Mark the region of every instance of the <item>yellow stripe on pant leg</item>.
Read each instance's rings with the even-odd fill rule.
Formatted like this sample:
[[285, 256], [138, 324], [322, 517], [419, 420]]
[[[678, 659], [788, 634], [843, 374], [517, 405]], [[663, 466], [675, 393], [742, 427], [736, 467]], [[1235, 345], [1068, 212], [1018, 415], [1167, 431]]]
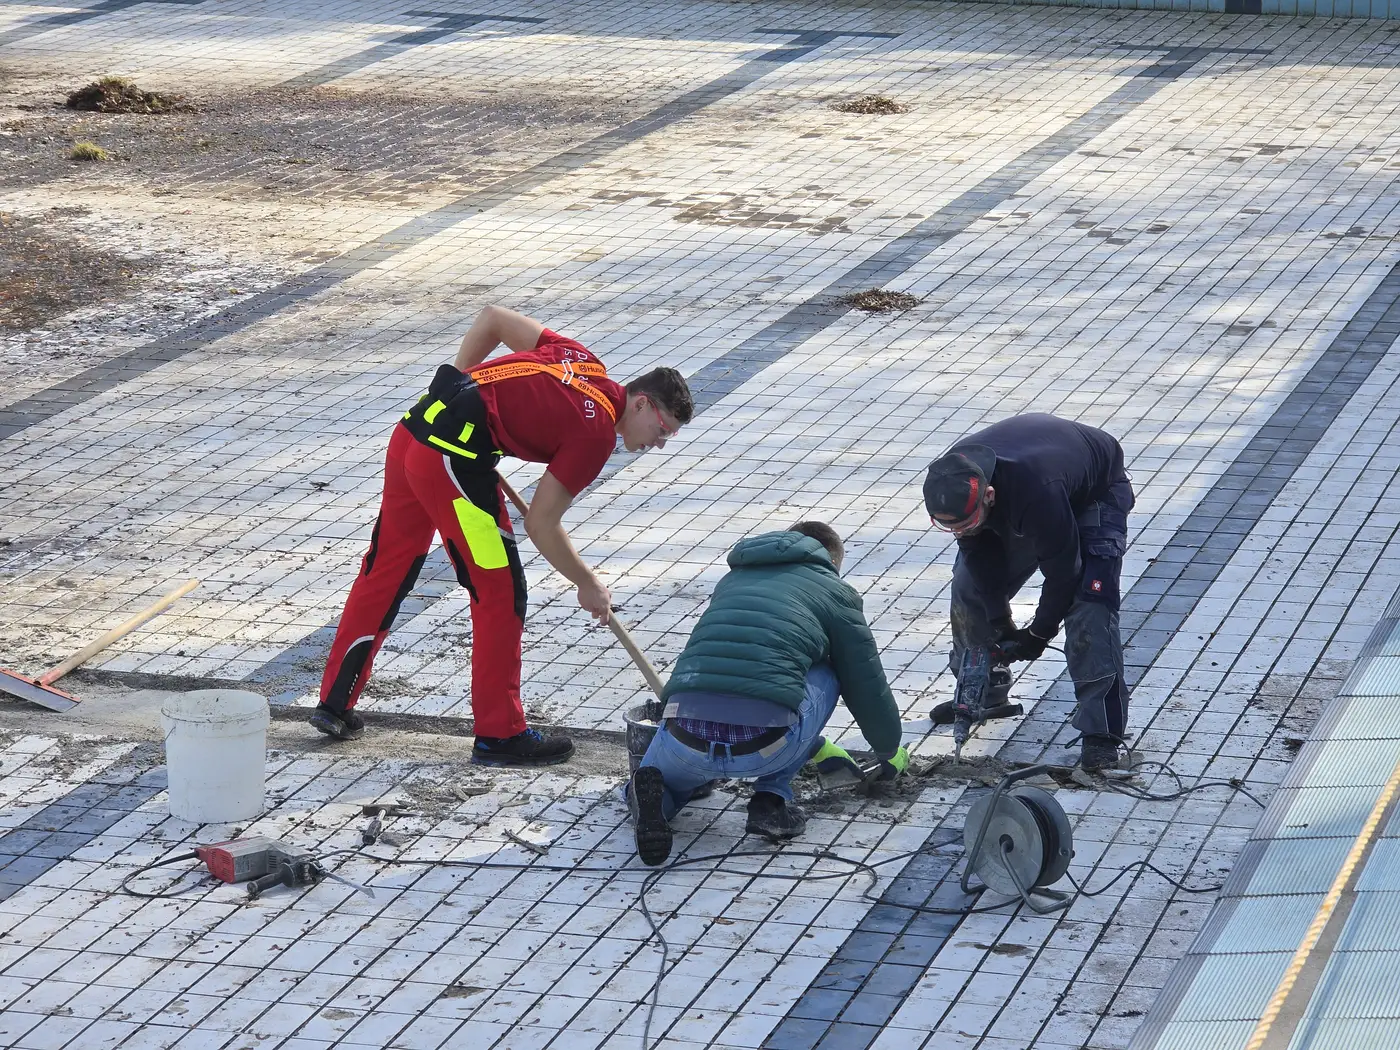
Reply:
[[505, 545], [496, 518], [464, 498], [456, 498], [453, 503], [461, 530], [468, 544], [472, 559], [481, 569], [493, 569], [507, 567], [508, 561]]

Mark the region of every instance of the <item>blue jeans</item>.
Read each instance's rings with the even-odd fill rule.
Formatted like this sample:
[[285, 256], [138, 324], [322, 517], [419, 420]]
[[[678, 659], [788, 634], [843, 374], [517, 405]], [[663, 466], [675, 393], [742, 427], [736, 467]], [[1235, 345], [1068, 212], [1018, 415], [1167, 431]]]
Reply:
[[839, 684], [829, 664], [819, 664], [808, 672], [804, 697], [799, 708], [797, 724], [792, 725], [776, 751], [766, 756], [759, 752], [732, 757], [728, 744], [712, 743], [707, 752], [698, 751], [672, 737], [664, 723], [656, 733], [640, 765], [660, 769], [664, 783], [663, 812], [668, 820], [685, 805], [694, 790], [714, 779], [754, 780], [754, 791], [770, 792], [790, 802], [793, 797], [791, 781], [815, 749], [817, 741], [834, 710], [839, 696]]

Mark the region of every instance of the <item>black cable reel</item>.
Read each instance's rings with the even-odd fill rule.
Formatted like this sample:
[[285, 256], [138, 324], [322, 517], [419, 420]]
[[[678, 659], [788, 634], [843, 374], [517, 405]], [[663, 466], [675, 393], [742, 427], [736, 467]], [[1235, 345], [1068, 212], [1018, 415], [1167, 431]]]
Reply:
[[[964, 893], [973, 894], [988, 890], [1021, 900], [1040, 915], [1067, 908], [1073, 896], [1048, 888], [1066, 874], [1073, 856], [1072, 830], [1064, 810], [1049, 792], [1030, 786], [1011, 787], [1017, 782], [1049, 771], [1049, 766], [1037, 765], [1008, 774], [991, 793], [972, 804], [964, 828], [965, 869], [960, 883]], [[982, 885], [974, 885], [969, 881], [975, 873]]]

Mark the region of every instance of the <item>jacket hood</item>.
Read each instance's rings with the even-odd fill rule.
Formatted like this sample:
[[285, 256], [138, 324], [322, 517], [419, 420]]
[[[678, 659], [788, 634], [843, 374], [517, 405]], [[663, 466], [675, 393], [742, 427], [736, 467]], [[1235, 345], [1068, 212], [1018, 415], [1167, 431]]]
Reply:
[[824, 546], [818, 541], [800, 533], [789, 531], [778, 531], [758, 535], [741, 540], [730, 552], [727, 559], [730, 568], [735, 569], [782, 564], [795, 564], [806, 563], [823, 567], [835, 573], [834, 565]]

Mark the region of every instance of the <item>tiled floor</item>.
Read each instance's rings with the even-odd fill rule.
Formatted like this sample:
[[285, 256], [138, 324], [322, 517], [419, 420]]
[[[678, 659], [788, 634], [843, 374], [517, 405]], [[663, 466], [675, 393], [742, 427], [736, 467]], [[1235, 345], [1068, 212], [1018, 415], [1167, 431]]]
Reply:
[[[976, 5], [494, 3], [414, 13], [383, 4], [111, 3], [75, 13], [11, 4], [0, 15], [9, 92], [34, 104], [100, 72], [198, 96], [204, 115], [180, 133], [150, 117], [83, 124], [126, 158], [103, 172], [77, 170], [38, 131], [51, 117], [26, 109], [0, 148], [0, 209], [33, 216], [76, 207], [117, 238], [196, 250], [191, 267], [241, 274], [238, 285], [167, 312], [138, 295], [3, 343], [25, 369], [0, 410], [0, 642], [7, 662], [35, 671], [188, 576], [204, 581], [194, 597], [104, 655], [100, 667], [171, 683], [243, 680], [284, 704], [309, 703], [328, 636], [373, 521], [386, 431], [484, 303], [502, 301], [590, 344], [622, 378], [669, 361], [692, 378], [701, 412], [666, 451], [621, 458], [569, 515], [569, 530], [623, 605], [623, 618], [663, 672], [679, 651], [735, 539], [806, 516], [838, 526], [919, 757], [950, 751], [925, 714], [946, 696], [948, 541], [927, 529], [917, 486], [925, 463], [961, 434], [1016, 411], [1057, 411], [1109, 429], [1124, 443], [1139, 499], [1123, 584], [1138, 747], [1191, 783], [1237, 779], [1267, 802], [1391, 598], [1400, 561], [1394, 342], [1400, 334], [1393, 39], [1384, 25]], [[331, 883], [246, 906], [232, 889], [200, 886], [179, 901], [142, 902], [113, 893], [132, 866], [232, 831], [188, 826], [167, 817], [158, 750], [114, 741], [74, 762], [55, 730], [8, 737], [0, 766], [0, 1045], [47, 1047], [615, 1047], [650, 1035], [671, 1047], [1126, 1047], [1213, 904], [1140, 870], [1056, 918], [1004, 912], [957, 917], [961, 822], [982, 783], [936, 778], [895, 800], [826, 806], [796, 849], [670, 871], [647, 893], [675, 963], [646, 1006], [661, 955], [640, 912], [616, 770], [500, 778], [480, 797], [443, 793], [460, 768], [375, 755], [276, 754], [268, 767], [276, 803], [255, 829], [324, 850], [358, 843], [355, 799], [400, 789], [434, 800], [430, 814], [402, 822], [405, 856], [509, 859], [537, 870], [472, 873], [344, 858], [337, 872], [376, 887], [374, 901]], [[1075, 877], [1096, 889], [1138, 859], [1193, 887], [1217, 885], [1236, 865], [1261, 811], [1227, 784], [1167, 802], [1066, 782], [1055, 793], [1075, 824]], [[607, 731], [645, 694], [640, 676], [527, 545], [526, 704], [543, 721]], [[440, 563], [405, 606], [364, 706], [386, 714], [468, 716], [470, 635], [465, 599]], [[1067, 760], [1069, 686], [1053, 653], [1019, 674], [1026, 719], [980, 729], [969, 751], [1002, 760]], [[735, 850], [744, 803], [723, 791], [682, 818], [680, 843], [694, 856]], [[877, 284], [921, 299], [909, 312], [868, 317], [835, 298]], [[884, 117], [836, 111], [831, 103], [868, 92], [908, 108]], [[883, 862], [875, 888], [849, 861]], [[554, 844], [540, 858], [504, 833]], [[507, 465], [520, 488], [538, 468]]]

